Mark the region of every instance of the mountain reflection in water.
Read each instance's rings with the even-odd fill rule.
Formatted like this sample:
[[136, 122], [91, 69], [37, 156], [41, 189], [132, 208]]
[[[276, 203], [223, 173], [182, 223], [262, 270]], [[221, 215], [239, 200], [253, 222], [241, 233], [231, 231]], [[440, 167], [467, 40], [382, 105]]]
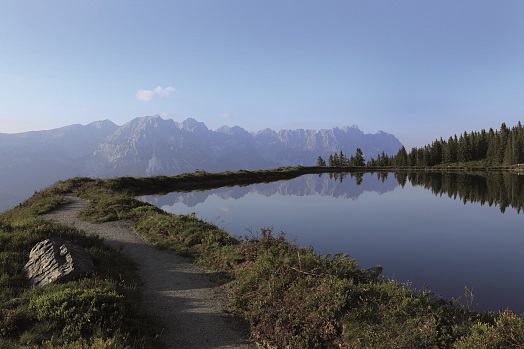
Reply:
[[381, 194], [394, 190], [399, 184], [394, 181], [386, 181], [388, 174], [387, 172], [376, 173], [380, 181], [363, 181], [363, 176], [370, 176], [370, 174], [359, 173], [355, 174], [340, 173], [317, 175], [305, 175], [292, 180], [288, 180], [244, 186], [226, 187], [215, 189], [202, 191], [182, 192], [175, 192], [165, 195], [159, 196], [155, 195], [142, 197], [142, 200], [155, 205], [159, 207], [170, 206], [178, 203], [182, 203], [188, 207], [192, 207], [204, 202], [211, 196], [216, 196], [224, 200], [231, 199], [239, 199], [249, 194], [258, 194], [267, 197], [277, 194], [285, 196], [312, 196], [316, 195], [355, 200], [365, 192], [374, 192]]
[[463, 297], [465, 286], [474, 293], [473, 308], [495, 310], [508, 307], [517, 312], [524, 312], [524, 278], [520, 278], [524, 261], [524, 233], [522, 229], [523, 215], [519, 214], [524, 203], [524, 177], [508, 172], [486, 172], [470, 175], [459, 173], [418, 172], [385, 172], [338, 175], [306, 175], [292, 180], [246, 186], [145, 197], [141, 199], [172, 213], [185, 214], [196, 212], [198, 217], [221, 226], [233, 235], [257, 234], [260, 228], [270, 226], [277, 232], [283, 231], [292, 240], [301, 245], [312, 246], [319, 253], [349, 253], [364, 269], [380, 263], [384, 268], [384, 275], [403, 282], [410, 282], [418, 290], [426, 285], [446, 298]]

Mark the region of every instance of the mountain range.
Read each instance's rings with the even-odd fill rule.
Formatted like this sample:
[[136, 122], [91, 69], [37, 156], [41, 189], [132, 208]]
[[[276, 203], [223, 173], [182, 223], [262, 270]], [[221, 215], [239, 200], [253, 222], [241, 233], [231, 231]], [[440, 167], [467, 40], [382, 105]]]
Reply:
[[384, 132], [365, 134], [357, 126], [317, 130], [307, 130], [301, 129], [276, 131], [268, 129], [257, 132], [249, 132], [238, 126], [224, 126], [212, 131], [203, 123], [191, 118], [178, 122], [158, 116], [147, 116], [134, 119], [120, 127], [108, 120], [94, 122], [87, 125], [76, 124], [56, 129], [12, 134], [0, 134], [0, 194], [4, 199], [0, 206], [0, 211], [7, 209], [32, 194], [34, 190], [38, 190], [59, 180], [77, 176], [102, 177], [125, 176], [171, 175], [198, 170], [214, 171], [259, 169], [293, 165], [314, 165], [319, 155], [325, 159], [335, 152], [343, 151], [348, 156], [354, 154], [357, 147], [361, 148], [366, 158], [374, 157], [383, 151], [388, 154], [395, 154], [402, 145], [396, 137]]

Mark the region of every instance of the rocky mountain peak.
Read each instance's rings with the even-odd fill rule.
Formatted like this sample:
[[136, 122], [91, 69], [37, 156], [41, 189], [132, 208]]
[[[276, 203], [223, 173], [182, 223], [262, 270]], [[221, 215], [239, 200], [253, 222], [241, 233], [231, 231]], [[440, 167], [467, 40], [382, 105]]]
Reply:
[[95, 121], [88, 124], [87, 127], [89, 127], [97, 129], [110, 129], [114, 130], [119, 127], [118, 126], [110, 120], [106, 119], [106, 120]]
[[224, 125], [216, 130], [216, 132], [221, 133], [232, 135], [245, 135], [250, 133], [246, 131], [246, 130], [238, 126], [229, 127], [229, 126]]
[[209, 130], [206, 125], [202, 122], [200, 122], [192, 118], [187, 118], [186, 120], [178, 124], [178, 127], [183, 130], [196, 133], [199, 132], [205, 132], [209, 131]]
[[[297, 165], [314, 165], [319, 155], [326, 159], [335, 152], [343, 151], [346, 155], [354, 154], [357, 147], [361, 147], [365, 158], [375, 157], [382, 151], [393, 156], [403, 146], [395, 137], [382, 131], [376, 134], [364, 134], [356, 126], [318, 130], [305, 129], [276, 131], [269, 129], [251, 133], [238, 126], [224, 126], [215, 131], [209, 130], [205, 124], [192, 118], [179, 122], [153, 115], [133, 119], [122, 126], [118, 126], [108, 120], [98, 121], [85, 126], [78, 124], [52, 130], [0, 135], [0, 163], [5, 164], [0, 175], [11, 178], [14, 183], [30, 183], [29, 174], [38, 174], [38, 184], [31, 184], [27, 191], [16, 190], [28, 194], [58, 180], [78, 176], [102, 177], [125, 176], [140, 176], [161, 174], [173, 175], [198, 169], [209, 171], [248, 170]], [[14, 197], [12, 192], [0, 193], [4, 197]]]

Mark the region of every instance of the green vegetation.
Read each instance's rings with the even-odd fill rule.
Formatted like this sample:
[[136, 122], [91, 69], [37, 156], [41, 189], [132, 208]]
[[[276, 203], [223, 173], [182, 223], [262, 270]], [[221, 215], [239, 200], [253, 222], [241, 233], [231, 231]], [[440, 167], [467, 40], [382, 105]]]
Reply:
[[[66, 202], [63, 195], [84, 180], [71, 180], [66, 182], [60, 182], [48, 189], [37, 193], [24, 203], [0, 216], [0, 348], [36, 347], [58, 348], [156, 348], [159, 344], [155, 339], [154, 321], [141, 314], [137, 306], [139, 299], [134, 265], [117, 252], [105, 246], [100, 239], [94, 236], [87, 236], [82, 232], [72, 228], [52, 223], [39, 218], [38, 214], [48, 211]], [[85, 248], [93, 257], [96, 270], [95, 274], [85, 279], [33, 289], [28, 286], [22, 275], [22, 269], [28, 258], [30, 249], [38, 242], [47, 238], [61, 240], [68, 240]]]
[[329, 156], [327, 163], [319, 156], [317, 160], [317, 167], [329, 166], [334, 168], [345, 167], [365, 167], [369, 169], [378, 168], [392, 168], [399, 169], [403, 168], [416, 169], [425, 168], [448, 169], [487, 169], [521, 169], [524, 164], [524, 128], [519, 121], [516, 127], [508, 128], [504, 122], [498, 131], [491, 129], [487, 131], [483, 129], [479, 132], [473, 131], [469, 133], [465, 132], [457, 137], [457, 135], [451, 136], [446, 140], [442, 138], [422, 147], [415, 147], [408, 153], [403, 145], [395, 155], [388, 155], [383, 152], [365, 163], [363, 154], [360, 148], [356, 148], [356, 153], [348, 159], [342, 151], [333, 154]]
[[403, 146], [395, 156], [389, 156], [383, 153], [375, 159], [371, 159], [368, 163], [368, 167], [395, 167], [400, 168], [404, 167], [419, 168], [431, 167], [450, 168], [519, 168], [524, 162], [524, 129], [520, 122], [515, 126], [509, 129], [504, 122], [498, 131], [491, 129], [478, 132], [473, 131], [469, 133], [465, 132], [459, 136], [455, 135], [445, 140], [441, 138], [423, 147], [415, 147], [408, 153]]
[[[137, 200], [134, 196], [178, 190], [189, 190], [241, 183], [287, 178], [307, 173], [320, 173], [322, 168], [298, 168], [251, 172], [244, 171], [215, 174], [202, 172], [171, 177], [132, 178], [128, 177], [103, 180], [80, 178], [60, 182], [0, 217], [0, 261], [2, 290], [0, 296], [0, 345], [15, 347], [45, 344], [49, 346], [105, 348], [140, 347], [150, 343], [154, 333], [128, 320], [136, 317], [122, 314], [139, 311], [134, 307], [136, 297], [132, 266], [117, 253], [105, 247], [94, 237], [85, 236], [81, 232], [41, 220], [36, 215], [64, 203], [63, 194], [74, 190], [80, 196], [91, 201], [83, 214], [85, 219], [95, 222], [124, 219], [131, 221], [133, 228], [158, 246], [185, 255], [234, 280], [231, 311], [250, 322], [253, 337], [268, 347], [295, 348], [522, 348], [524, 344], [524, 318], [507, 311], [497, 313], [472, 311], [457, 301], [445, 301], [429, 290], [417, 290], [381, 276], [381, 268], [361, 269], [355, 260], [346, 255], [318, 255], [313, 249], [297, 246], [286, 239], [284, 235], [275, 235], [266, 228], [250, 237], [234, 238], [218, 227], [201, 221], [193, 215], [174, 215]], [[97, 275], [86, 279], [39, 289], [29, 289], [23, 282], [20, 271], [34, 242], [50, 236], [69, 240], [85, 247], [95, 256]], [[117, 275], [125, 275], [122, 282]]]
[[361, 148], [357, 148], [355, 154], [349, 158], [341, 151], [337, 153], [331, 154], [328, 159], [327, 165], [323, 158], [319, 156], [317, 160], [317, 167], [325, 167], [326, 165], [330, 167], [362, 167], [366, 165], [364, 157]]
[[[217, 173], [211, 173], [203, 171], [197, 171], [193, 173], [188, 173], [170, 177], [166, 176], [142, 177], [122, 177], [101, 181], [105, 189], [113, 190], [137, 196], [140, 195], [163, 194], [175, 191], [183, 191], [202, 190], [228, 186], [239, 185], [239, 186], [280, 180], [291, 179], [305, 174], [322, 173], [327, 170], [317, 167], [295, 166], [297, 167], [284, 167], [268, 170], [262, 170], [248, 171], [242, 170], [234, 172], [229, 171]], [[329, 171], [334, 171], [345, 172], [347, 169], [335, 169]]]

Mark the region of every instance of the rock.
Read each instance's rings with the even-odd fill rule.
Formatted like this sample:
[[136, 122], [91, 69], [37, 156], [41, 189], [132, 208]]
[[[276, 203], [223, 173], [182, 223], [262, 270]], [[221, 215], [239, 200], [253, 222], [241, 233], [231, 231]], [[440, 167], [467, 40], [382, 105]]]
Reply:
[[24, 274], [32, 286], [43, 286], [58, 281], [66, 281], [84, 275], [92, 273], [94, 269], [92, 258], [82, 247], [73, 244], [68, 241], [55, 241], [47, 239], [36, 244], [32, 249], [30, 253], [29, 260], [24, 267]]

